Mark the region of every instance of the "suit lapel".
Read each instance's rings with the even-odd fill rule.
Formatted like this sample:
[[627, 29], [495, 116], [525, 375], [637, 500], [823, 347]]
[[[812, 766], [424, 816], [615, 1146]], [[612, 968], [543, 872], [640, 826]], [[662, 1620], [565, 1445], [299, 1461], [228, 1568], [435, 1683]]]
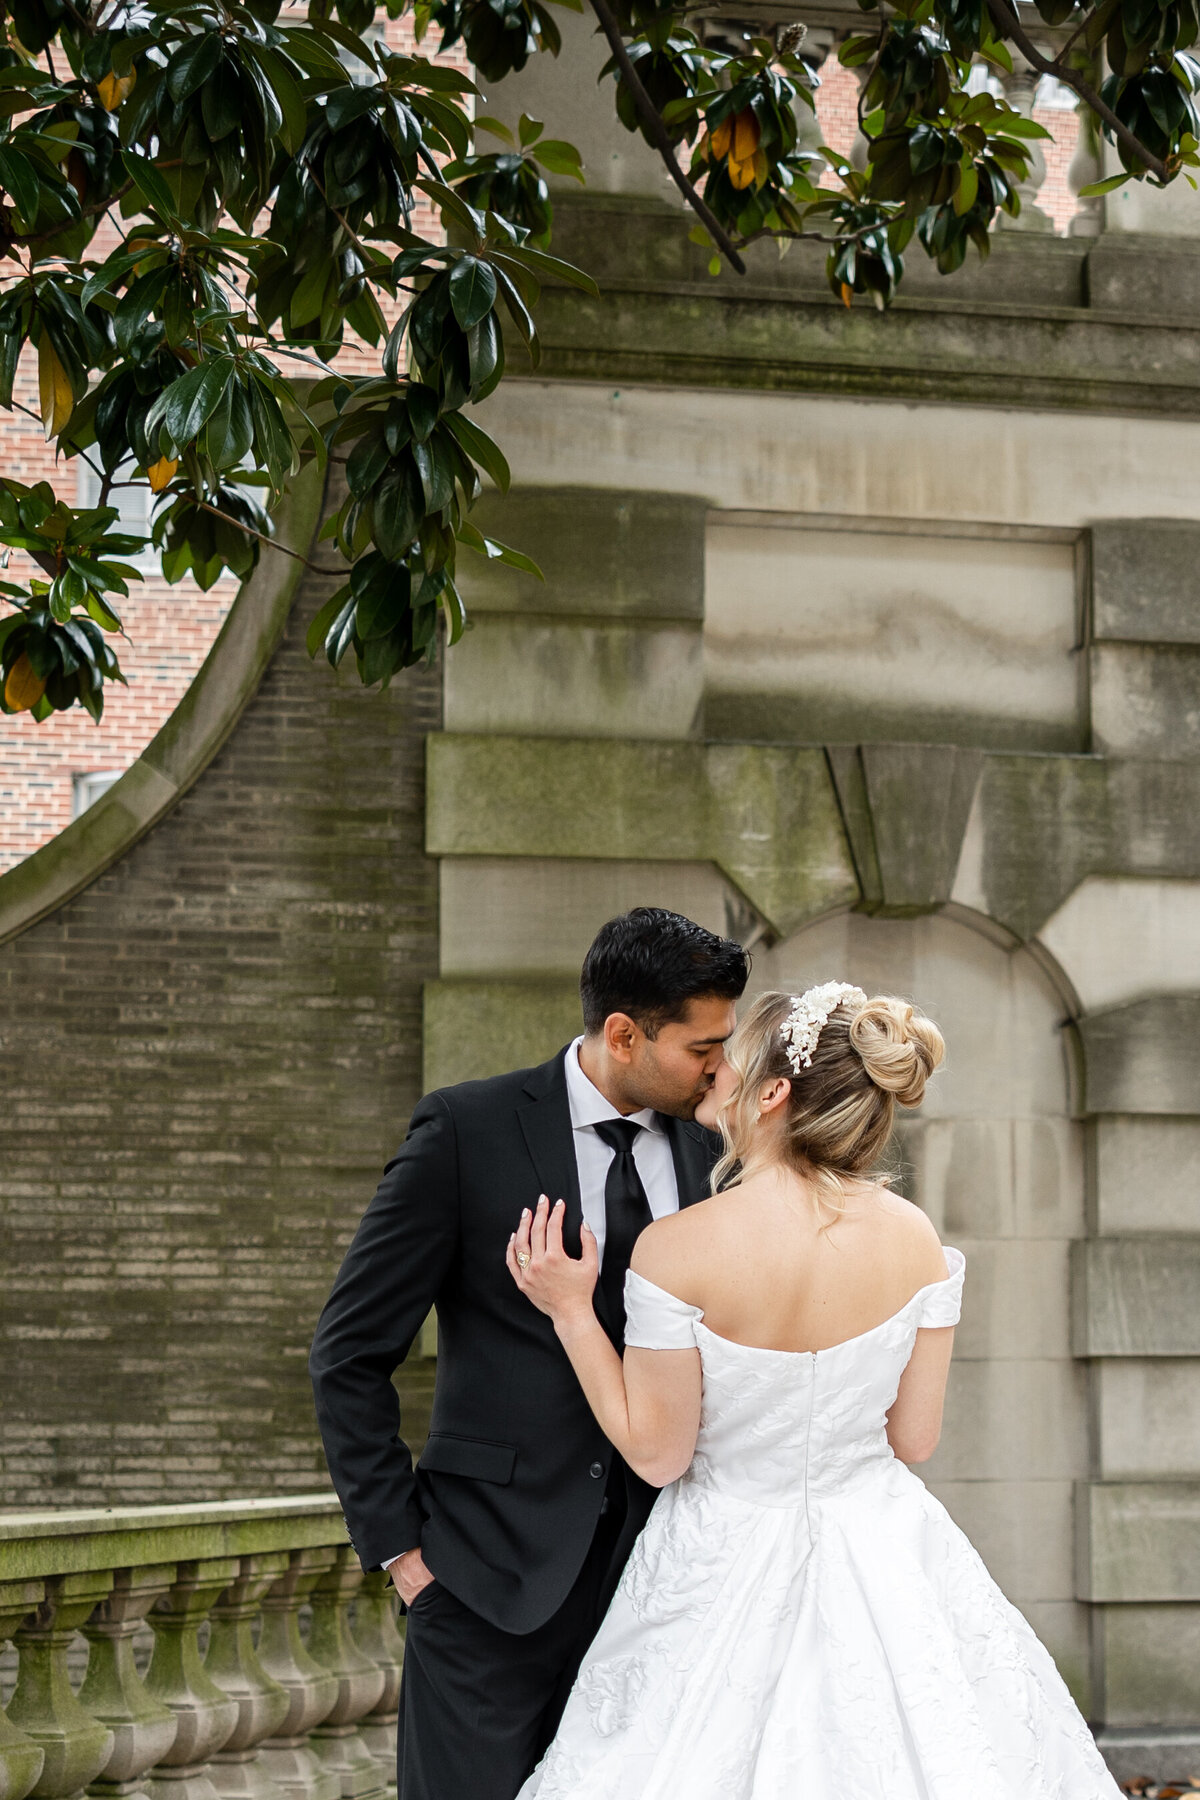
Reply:
[[[579, 1256], [581, 1243], [582, 1205], [564, 1068], [565, 1050], [548, 1063], [533, 1071], [525, 1086], [531, 1103], [518, 1108], [518, 1118], [541, 1189], [552, 1200], [565, 1200], [564, 1243], [572, 1255]], [[533, 1208], [538, 1195], [534, 1192], [527, 1203]]]

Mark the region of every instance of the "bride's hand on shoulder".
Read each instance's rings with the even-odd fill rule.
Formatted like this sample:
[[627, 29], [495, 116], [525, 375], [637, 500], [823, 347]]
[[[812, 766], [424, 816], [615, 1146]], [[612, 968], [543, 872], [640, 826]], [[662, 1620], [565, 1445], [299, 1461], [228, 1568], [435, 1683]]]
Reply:
[[565, 1205], [561, 1199], [552, 1206], [544, 1194], [532, 1213], [526, 1208], [507, 1246], [506, 1263], [519, 1289], [536, 1307], [551, 1318], [556, 1326], [595, 1319], [592, 1298], [598, 1275], [598, 1251], [596, 1239], [586, 1223], [582, 1226], [580, 1258], [570, 1257], [563, 1244]]

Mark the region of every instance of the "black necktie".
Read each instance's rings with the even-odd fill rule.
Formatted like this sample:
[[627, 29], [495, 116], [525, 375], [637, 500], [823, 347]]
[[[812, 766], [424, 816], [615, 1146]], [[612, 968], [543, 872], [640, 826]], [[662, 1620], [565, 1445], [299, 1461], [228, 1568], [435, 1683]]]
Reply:
[[600, 1284], [607, 1308], [613, 1340], [620, 1347], [624, 1344], [624, 1283], [636, 1239], [644, 1228], [652, 1222], [652, 1212], [633, 1156], [633, 1142], [643, 1127], [629, 1120], [610, 1120], [595, 1124], [593, 1128], [602, 1141], [615, 1152], [605, 1182], [606, 1233]]

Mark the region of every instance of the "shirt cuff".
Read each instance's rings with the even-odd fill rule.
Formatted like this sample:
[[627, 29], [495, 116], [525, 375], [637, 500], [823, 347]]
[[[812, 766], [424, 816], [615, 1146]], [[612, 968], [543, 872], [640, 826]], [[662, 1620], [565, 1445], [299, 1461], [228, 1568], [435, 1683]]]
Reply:
[[[387, 1571], [393, 1563], [399, 1560], [400, 1556], [409, 1553], [406, 1551], [402, 1551], [380, 1562], [380, 1566], [382, 1570]], [[415, 1548], [418, 1546], [410, 1546], [410, 1548]]]

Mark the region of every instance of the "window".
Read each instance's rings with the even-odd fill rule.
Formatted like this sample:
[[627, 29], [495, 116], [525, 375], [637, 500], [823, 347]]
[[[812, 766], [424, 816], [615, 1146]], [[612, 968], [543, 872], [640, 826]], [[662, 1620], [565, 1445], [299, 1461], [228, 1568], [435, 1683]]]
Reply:
[[73, 795], [72, 818], [78, 818], [92, 806], [119, 778], [124, 771], [117, 770], [78, 772], [73, 775]]
[[[148, 536], [154, 497], [144, 479], [138, 486], [116, 486], [110, 495], [110, 503], [118, 508], [118, 529], [141, 536]], [[77, 463], [77, 506], [93, 507], [100, 505], [101, 477], [94, 468], [80, 456]], [[152, 548], [124, 559], [134, 566], [148, 571], [159, 569], [160, 557]], [[115, 482], [122, 483], [132, 479], [136, 464], [131, 460], [116, 470]]]

